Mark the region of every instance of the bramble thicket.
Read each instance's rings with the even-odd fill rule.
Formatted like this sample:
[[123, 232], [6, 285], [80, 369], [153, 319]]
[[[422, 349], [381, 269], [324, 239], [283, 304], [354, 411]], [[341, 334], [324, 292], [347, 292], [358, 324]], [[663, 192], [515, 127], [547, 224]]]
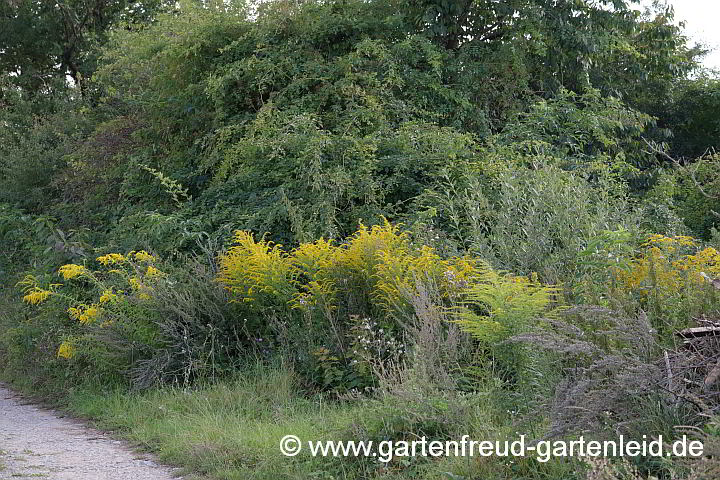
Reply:
[[[633, 0], [283, 0], [249, 1], [0, 0], [0, 302], [0, 379], [112, 428], [200, 478], [321, 479], [719, 479], [720, 423], [720, 215], [720, 85], [715, 72], [702, 68], [703, 46], [691, 44], [663, 1], [644, 10]], [[701, 458], [553, 459], [545, 464], [532, 458], [423, 458], [401, 459], [281, 457], [276, 447], [283, 434], [335, 440], [481, 439], [550, 438], [678, 437], [689, 433], [706, 445]]]

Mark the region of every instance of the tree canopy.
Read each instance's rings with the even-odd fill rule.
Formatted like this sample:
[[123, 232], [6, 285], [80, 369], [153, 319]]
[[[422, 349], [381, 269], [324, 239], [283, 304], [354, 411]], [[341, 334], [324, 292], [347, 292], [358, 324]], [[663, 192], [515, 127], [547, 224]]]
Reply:
[[[383, 217], [416, 223], [420, 206], [444, 179], [473, 178], [493, 190], [488, 163], [533, 165], [539, 161], [595, 179], [601, 164], [639, 197], [651, 189], [668, 160], [647, 150], [647, 140], [684, 155], [699, 155], [713, 144], [713, 121], [702, 116], [711, 109], [715, 83], [695, 78], [702, 49], [690, 45], [666, 8], [641, 13], [633, 2], [584, 0], [422, 0], [267, 1], [258, 3], [67, 0], [54, 3], [6, 0], [1, 4], [2, 100], [3, 200], [36, 211], [67, 211], [66, 220], [73, 225], [93, 225], [109, 231], [138, 220], [144, 211], [176, 215], [210, 232], [228, 222], [293, 243], [322, 236], [340, 237], [354, 231], [359, 221], [374, 223]], [[187, 192], [182, 202], [158, 189], [160, 181]], [[691, 98], [699, 104], [691, 113], [682, 106]]]

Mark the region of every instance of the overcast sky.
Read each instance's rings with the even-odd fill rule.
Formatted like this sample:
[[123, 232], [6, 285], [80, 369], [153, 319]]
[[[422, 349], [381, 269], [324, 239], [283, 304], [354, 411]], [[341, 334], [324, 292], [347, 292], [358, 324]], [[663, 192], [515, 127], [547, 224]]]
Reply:
[[[703, 60], [706, 66], [720, 69], [720, 0], [667, 0], [667, 3], [673, 5], [675, 12], [675, 17], [676, 21], [685, 21], [686, 33], [691, 39], [691, 41], [703, 43], [714, 50]], [[648, 5], [652, 3], [652, 0], [643, 0], [643, 5]]]

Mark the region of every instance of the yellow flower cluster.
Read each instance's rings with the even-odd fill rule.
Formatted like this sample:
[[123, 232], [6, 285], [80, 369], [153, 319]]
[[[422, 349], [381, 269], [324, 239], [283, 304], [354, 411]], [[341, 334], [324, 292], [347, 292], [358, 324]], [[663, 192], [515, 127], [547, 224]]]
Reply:
[[60, 358], [70, 359], [74, 357], [75, 353], [75, 348], [69, 341], [63, 341], [60, 345], [57, 351], [57, 357]]
[[143, 283], [139, 277], [135, 276], [136, 277], [131, 277], [128, 281], [130, 285], [132, 290], [137, 293], [137, 298], [144, 300], [149, 300], [151, 297], [150, 292], [152, 292], [152, 288]]
[[139, 278], [135, 277], [133, 277], [129, 279], [129, 283], [132, 289], [136, 291], [141, 289], [143, 286]]
[[[86, 286], [102, 292], [94, 303], [80, 303], [73, 296], [66, 292], [58, 292], [56, 287], [61, 287], [61, 284], [41, 285], [40, 281], [30, 274], [17, 284], [24, 289], [23, 301], [33, 305], [41, 304], [54, 295], [71, 302], [67, 312], [72, 319], [83, 325], [95, 325], [106, 326], [111, 324], [117, 315], [116, 311], [125, 292], [123, 285], [117, 282], [127, 282], [132, 290], [135, 298], [149, 299], [155, 283], [168, 276], [155, 266], [156, 257], [145, 251], [134, 251], [125, 255], [118, 253], [108, 253], [95, 259], [106, 268], [93, 271], [82, 265], [74, 264], [65, 264], [58, 269], [57, 274], [67, 281], [83, 277], [88, 281]], [[59, 344], [56, 354], [58, 358], [71, 359], [77, 354], [75, 341], [66, 340]]]
[[94, 322], [100, 317], [101, 311], [99, 306], [93, 304], [88, 306], [88, 305], [81, 304], [76, 307], [71, 307], [67, 310], [71, 318], [80, 322], [81, 324], [86, 325], [92, 324]]
[[54, 293], [52, 288], [62, 286], [59, 284], [51, 284], [48, 289], [40, 287], [37, 278], [31, 275], [27, 275], [22, 281], [18, 282], [17, 286], [23, 287], [24, 291], [23, 301], [32, 305], [37, 305], [43, 303]]
[[136, 252], [132, 252], [128, 255], [131, 256], [132, 254], [137, 261], [151, 263], [153, 263], [157, 260], [154, 256], [143, 250]]
[[615, 276], [626, 291], [647, 295], [653, 290], [663, 298], [675, 295], [685, 287], [696, 286], [704, 283], [708, 277], [720, 277], [720, 254], [716, 249], [709, 247], [692, 254], [681, 254], [679, 250], [695, 248], [697, 244], [693, 238], [685, 236], [668, 237], [660, 235], [652, 235], [644, 245], [645, 253], [631, 262], [629, 270], [616, 269]]
[[720, 277], [720, 253], [714, 247], [708, 247], [693, 255], [688, 255], [673, 263], [678, 268], [682, 270], [692, 272], [696, 281], [701, 282], [707, 277]]
[[62, 265], [58, 271], [59, 274], [66, 280], [73, 279], [88, 274], [87, 270], [84, 266], [73, 264]]
[[118, 297], [111, 289], [108, 289], [103, 292], [99, 299], [100, 304], [112, 303], [113, 302], [117, 301]]
[[656, 246], [671, 252], [676, 250], [677, 247], [693, 247], [697, 245], [694, 238], [687, 236], [677, 236], [669, 237], [659, 234], [653, 234], [648, 237], [648, 239], [644, 245], [649, 247]]
[[111, 265], [118, 264], [126, 262], [126, 258], [121, 254], [115, 253], [111, 253], [106, 255], [97, 257], [96, 260], [106, 267]]
[[274, 245], [270, 242], [256, 242], [251, 233], [244, 231], [236, 231], [234, 238], [235, 245], [224, 255], [220, 259], [220, 267], [218, 280], [230, 291], [241, 297], [245, 301], [257, 300], [262, 295], [271, 295], [289, 301], [294, 291], [291, 283], [292, 265], [290, 261], [280, 245]]
[[[151, 280], [168, 276], [153, 265], [148, 265], [144, 272], [138, 269], [138, 265], [132, 263], [135, 261], [147, 264], [151, 264], [156, 262], [157, 258], [146, 251], [142, 250], [140, 251], [132, 251], [125, 255], [118, 253], [110, 253], [103, 256], [97, 257], [97, 261], [107, 267], [117, 265], [125, 265], [121, 267], [106, 270], [108, 274], [116, 274], [125, 277], [131, 288], [136, 293], [138, 298], [146, 300], [150, 298], [150, 293], [153, 289], [142, 281], [145, 279]], [[111, 290], [105, 290], [99, 300], [99, 304], [104, 304], [117, 301], [118, 295]], [[137, 273], [130, 277], [129, 272], [133, 270]]]
[[[290, 305], [295, 308], [306, 308], [312, 305], [322, 304], [330, 308], [337, 292], [332, 267], [336, 262], [339, 250], [333, 243], [322, 238], [314, 242], [302, 244], [294, 250], [289, 258], [291, 274], [300, 290], [293, 295]], [[303, 285], [302, 279], [306, 280]]]
[[26, 293], [23, 297], [23, 301], [33, 305], [37, 305], [45, 301], [52, 295], [52, 291], [42, 289], [38, 287], [34, 287], [26, 291]]
[[148, 267], [145, 273], [145, 277], [148, 278], [154, 278], [163, 277], [166, 275], [154, 266], [148, 266]]
[[358, 232], [342, 245], [335, 245], [323, 239], [303, 244], [288, 253], [277, 245], [262, 241], [255, 241], [249, 232], [239, 231], [235, 233], [235, 245], [224, 255], [219, 258], [219, 272], [218, 281], [242, 301], [251, 302], [266, 298], [298, 308], [306, 309], [321, 304], [332, 309], [337, 292], [356, 288], [367, 289], [379, 305], [390, 311], [407, 304], [407, 294], [416, 290], [418, 282], [431, 281], [438, 285], [443, 296], [453, 299], [466, 289], [481, 270], [478, 261], [466, 258], [443, 259], [430, 247], [413, 245], [408, 235], [387, 222], [371, 228], [361, 226]]

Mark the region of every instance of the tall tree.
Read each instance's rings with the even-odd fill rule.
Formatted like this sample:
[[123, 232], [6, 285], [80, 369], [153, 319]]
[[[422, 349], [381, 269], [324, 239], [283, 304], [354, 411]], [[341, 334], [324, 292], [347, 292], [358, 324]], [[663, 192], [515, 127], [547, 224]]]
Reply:
[[697, 66], [696, 58], [703, 53], [700, 49], [687, 47], [687, 38], [682, 35], [682, 29], [674, 24], [672, 9], [659, 3], [644, 16], [636, 6], [637, 0], [398, 0], [410, 23], [448, 50], [460, 52], [463, 48], [475, 48], [479, 45], [514, 45], [524, 52], [530, 64], [531, 81], [536, 91], [552, 94], [562, 87], [575, 91], [591, 86], [610, 94], [622, 97], [638, 107], [649, 108], [648, 92], [666, 92], [674, 78], [684, 77]]
[[8, 75], [13, 85], [26, 90], [31, 94], [48, 93], [57, 78], [64, 82], [68, 77], [82, 89], [95, 67], [98, 48], [106, 41], [109, 29], [114, 25], [123, 24], [129, 27], [146, 22], [151, 19], [158, 9], [169, 3], [158, 0], [131, 1], [125, 0], [60, 0], [51, 2], [42, 0], [0, 0], [0, 74]]

